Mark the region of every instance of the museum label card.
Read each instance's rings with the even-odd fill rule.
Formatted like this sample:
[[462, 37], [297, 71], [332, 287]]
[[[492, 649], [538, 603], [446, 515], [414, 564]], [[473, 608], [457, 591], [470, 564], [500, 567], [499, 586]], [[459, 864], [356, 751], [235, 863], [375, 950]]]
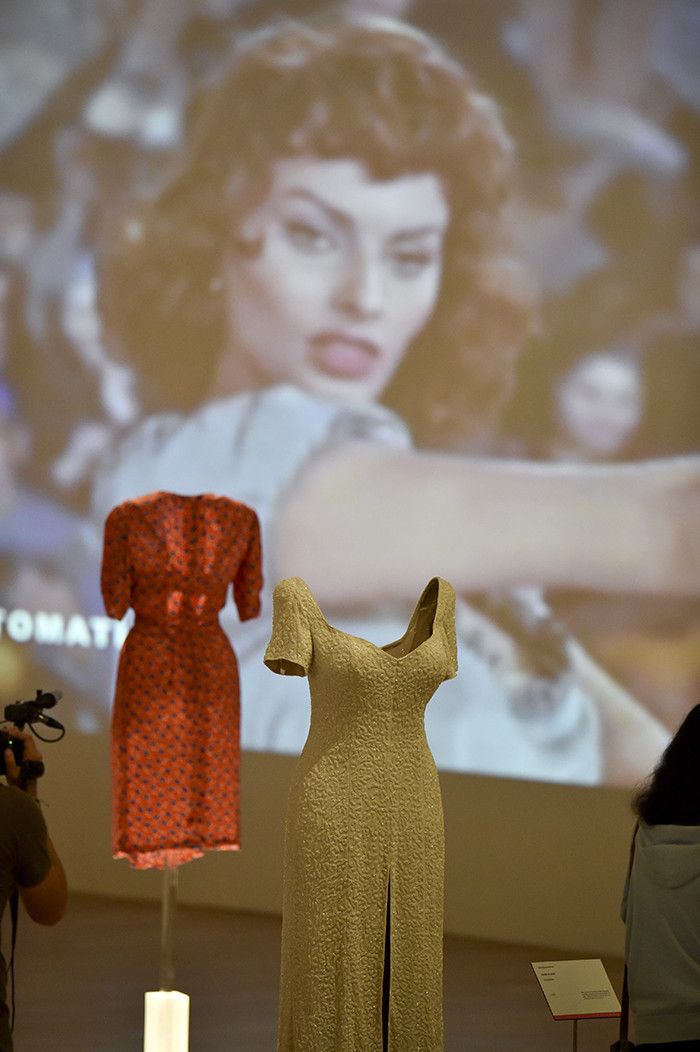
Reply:
[[620, 1005], [600, 958], [585, 960], [530, 962], [554, 1019], [559, 1020], [586, 1018], [612, 1017], [620, 1015]]

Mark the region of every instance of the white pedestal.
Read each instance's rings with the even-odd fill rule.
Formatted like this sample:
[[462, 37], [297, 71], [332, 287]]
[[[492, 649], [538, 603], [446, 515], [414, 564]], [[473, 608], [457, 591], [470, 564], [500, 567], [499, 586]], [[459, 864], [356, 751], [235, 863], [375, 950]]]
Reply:
[[177, 991], [145, 992], [144, 1052], [188, 1052], [189, 1042], [189, 996]]

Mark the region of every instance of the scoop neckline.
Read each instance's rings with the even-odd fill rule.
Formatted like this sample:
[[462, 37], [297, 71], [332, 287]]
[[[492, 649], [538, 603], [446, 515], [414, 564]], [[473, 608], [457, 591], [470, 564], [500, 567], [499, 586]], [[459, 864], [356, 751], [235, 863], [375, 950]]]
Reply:
[[[415, 604], [405, 631], [399, 638], [382, 645], [376, 644], [364, 637], [358, 636], [343, 630], [332, 624], [328, 621], [308, 584], [300, 576], [291, 579], [301, 584], [311, 600], [318, 615], [326, 627], [334, 634], [365, 643], [373, 649], [393, 661], [399, 663], [409, 658], [430, 642], [436, 635], [438, 624], [438, 616], [443, 595], [442, 580], [439, 576], [434, 576], [428, 582], [421, 592]], [[403, 655], [397, 656], [390, 653], [388, 649], [396, 646], [406, 639], [413, 626], [423, 600], [428, 590], [435, 583], [437, 587], [430, 634], [415, 647]]]

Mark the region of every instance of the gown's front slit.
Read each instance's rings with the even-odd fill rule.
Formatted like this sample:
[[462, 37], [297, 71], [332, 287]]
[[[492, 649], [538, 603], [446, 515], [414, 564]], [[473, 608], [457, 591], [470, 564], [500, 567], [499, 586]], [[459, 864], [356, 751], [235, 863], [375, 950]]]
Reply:
[[389, 1044], [390, 1010], [391, 984], [391, 884], [389, 879], [387, 890], [386, 915], [386, 926], [382, 992], [382, 1052], [388, 1052]]
[[275, 588], [273, 634], [264, 659], [273, 672], [297, 668], [309, 678], [312, 708], [311, 726], [290, 792], [286, 830], [282, 964], [278, 1049], [284, 1052], [439, 1052], [442, 1048], [442, 919], [444, 834], [438, 777], [425, 735], [423, 710], [441, 682], [457, 673], [454, 628], [454, 594], [449, 583], [434, 578], [425, 589], [402, 639], [382, 647], [334, 628], [325, 619], [303, 580], [291, 577]]

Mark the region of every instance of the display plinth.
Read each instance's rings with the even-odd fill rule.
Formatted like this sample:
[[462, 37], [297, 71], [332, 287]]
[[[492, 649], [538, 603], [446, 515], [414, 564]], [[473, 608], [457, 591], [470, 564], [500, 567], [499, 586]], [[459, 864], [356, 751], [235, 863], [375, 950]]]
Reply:
[[177, 902], [178, 868], [165, 865], [163, 873], [161, 927], [161, 957], [160, 961], [161, 987], [159, 991], [145, 992], [144, 1052], [188, 1052], [189, 1038], [189, 996], [172, 989], [174, 978], [173, 927]]
[[189, 997], [183, 993], [171, 990], [165, 991], [145, 992], [144, 1052], [188, 1052], [189, 1040]]

